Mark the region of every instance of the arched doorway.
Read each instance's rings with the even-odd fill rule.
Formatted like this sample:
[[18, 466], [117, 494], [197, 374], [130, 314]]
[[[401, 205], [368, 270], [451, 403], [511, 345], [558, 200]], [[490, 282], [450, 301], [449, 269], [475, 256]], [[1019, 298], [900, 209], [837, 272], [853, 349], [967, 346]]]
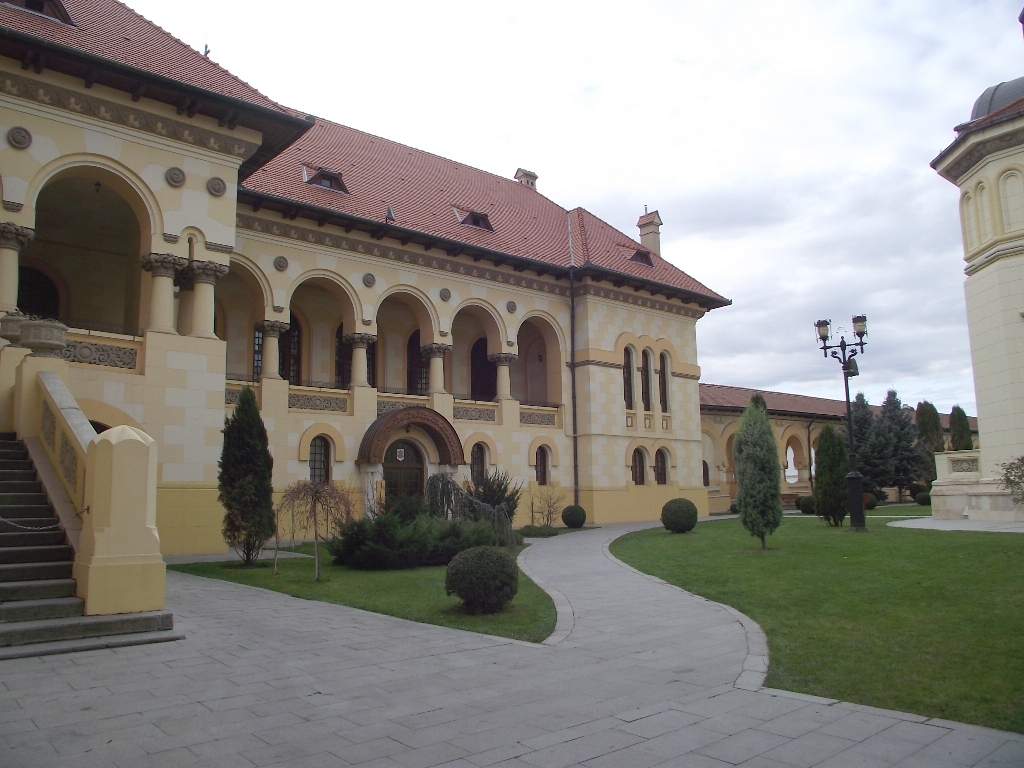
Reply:
[[386, 498], [396, 498], [400, 496], [420, 496], [423, 492], [425, 480], [424, 474], [425, 464], [422, 454], [415, 444], [408, 440], [397, 440], [388, 447], [385, 453], [383, 463], [383, 474]]

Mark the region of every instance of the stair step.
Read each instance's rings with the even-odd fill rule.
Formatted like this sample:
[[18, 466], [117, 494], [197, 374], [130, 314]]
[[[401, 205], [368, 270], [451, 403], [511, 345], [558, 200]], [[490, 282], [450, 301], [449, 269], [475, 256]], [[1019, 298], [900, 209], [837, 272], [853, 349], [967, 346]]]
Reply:
[[[31, 532], [60, 530], [52, 526], [59, 525], [56, 517], [51, 514], [46, 517], [34, 517], [11, 515], [6, 514], [6, 511], [0, 511], [0, 515], [7, 517], [8, 521], [0, 519], [0, 533], [14, 532]], [[31, 530], [25, 531], [26, 528]]]
[[[0, 489], [0, 508], [9, 506], [32, 505], [40, 505], [47, 504], [47, 499], [46, 494], [38, 491], [34, 492], [5, 492]], [[0, 515], [4, 511], [0, 509]]]
[[70, 561], [74, 559], [74, 550], [67, 543], [57, 545], [29, 546], [0, 549], [0, 564], [31, 563], [35, 564], [59, 561]]
[[28, 581], [16, 581], [0, 583], [0, 603], [27, 600], [40, 600], [75, 596], [76, 586], [74, 579], [61, 579], [38, 580]]
[[32, 460], [25, 458], [27, 459], [0, 459], [0, 470], [34, 470], [34, 466]]
[[110, 649], [175, 641], [185, 639], [185, 634], [171, 630], [148, 632], [137, 632], [118, 635], [94, 637], [71, 640], [36, 643], [0, 648], [0, 660], [35, 657], [95, 650]]
[[47, 503], [43, 504], [20, 504], [4, 506], [0, 505], [0, 518], [15, 519], [22, 517], [42, 518], [55, 516], [52, 505]]
[[149, 612], [103, 616], [85, 616], [4, 623], [0, 625], [0, 647], [16, 646], [37, 643], [72, 640], [107, 635], [122, 635], [135, 632], [151, 632], [173, 629], [173, 615], [168, 611]]
[[35, 479], [25, 480], [6, 480], [0, 476], [0, 496], [13, 495], [40, 495], [45, 497], [41, 482]]
[[71, 596], [69, 597], [34, 599], [0, 603], [0, 625], [7, 623], [74, 617], [83, 615], [84, 601], [80, 598]]
[[41, 546], [62, 545], [66, 543], [64, 531], [58, 529], [38, 532], [25, 531], [13, 532], [4, 532], [0, 529], [0, 549], [8, 547], [24, 547]]
[[0, 432], [0, 440], [5, 441], [16, 441], [17, 439], [16, 433], [12, 432]]
[[22, 448], [8, 448], [4, 449], [0, 449], [0, 460], [24, 460], [28, 459], [28, 454], [26, 449]]
[[9, 469], [0, 466], [0, 484], [13, 481], [26, 482], [32, 482], [37, 481], [36, 473], [30, 466], [25, 468]]
[[67, 579], [72, 577], [72, 561], [66, 561], [4, 564], [0, 564], [0, 583], [39, 580]]

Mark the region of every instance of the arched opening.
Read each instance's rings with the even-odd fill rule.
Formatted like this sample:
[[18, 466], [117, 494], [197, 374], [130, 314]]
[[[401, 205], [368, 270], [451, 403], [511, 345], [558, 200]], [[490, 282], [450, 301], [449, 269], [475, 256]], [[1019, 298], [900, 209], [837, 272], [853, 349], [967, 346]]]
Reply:
[[668, 455], [666, 449], [659, 449], [655, 455], [655, 464], [654, 468], [655, 474], [655, 482], [659, 485], [666, 485], [668, 481]]
[[652, 361], [651, 352], [645, 349], [642, 353], [640, 374], [641, 382], [641, 396], [644, 411], [652, 411], [652, 402], [651, 379]]
[[488, 343], [486, 337], [482, 337], [473, 342], [470, 358], [470, 400], [491, 401], [496, 398], [497, 365], [488, 359]]
[[[335, 334], [335, 368], [334, 377], [335, 387], [341, 389], [347, 389], [351, 387], [352, 373], [352, 367], [353, 345], [344, 339], [348, 332], [343, 323], [337, 327]], [[375, 341], [367, 344], [366, 349], [367, 373], [367, 382], [369, 387], [376, 387], [376, 358], [377, 343]]]
[[377, 312], [376, 387], [383, 392], [426, 394], [429, 388], [429, 362], [425, 360], [421, 351], [423, 346], [434, 342], [434, 331], [430, 312], [419, 296], [413, 293], [399, 292], [387, 296], [381, 303]]
[[487, 453], [486, 445], [482, 442], [478, 442], [473, 445], [471, 450], [470, 471], [471, 469], [471, 479], [474, 484], [478, 485], [482, 483], [486, 475]]
[[[146, 209], [139, 199], [134, 207], [124, 196], [132, 191], [124, 180], [103, 169], [78, 167], [57, 176], [43, 187], [35, 202], [35, 238], [22, 249], [19, 263], [36, 271], [18, 274], [29, 282], [24, 291], [19, 283], [19, 308], [26, 313], [55, 316], [70, 327], [137, 336], [140, 323], [140, 288], [142, 280], [140, 265], [144, 235], [149, 235], [148, 217], [144, 222], [136, 213]], [[59, 296], [58, 283], [67, 287], [67, 296]]]
[[425, 482], [424, 471], [424, 459], [418, 447], [410, 440], [397, 440], [388, 447], [384, 455], [383, 472], [386, 498], [390, 499], [402, 496], [418, 496], [422, 494]]
[[628, 347], [624, 350], [623, 365], [623, 396], [626, 410], [635, 410], [635, 402], [633, 384], [634, 361], [632, 349]]
[[293, 312], [289, 319], [290, 326], [288, 330], [281, 334], [279, 342], [279, 375], [293, 385], [298, 385], [302, 383], [302, 345], [303, 339], [302, 328], [298, 318]]
[[645, 484], [646, 477], [645, 454], [641, 449], [638, 448], [633, 451], [631, 464], [632, 482], [639, 486]]
[[702, 462], [702, 467], [703, 487], [710, 487], [710, 468], [708, 463], [706, 460]]
[[317, 484], [326, 484], [331, 481], [331, 447], [328, 438], [322, 434], [311, 439], [309, 451], [309, 465], [310, 481]]
[[255, 329], [255, 324], [264, 318], [264, 302], [262, 285], [251, 271], [237, 262], [231, 262], [228, 273], [217, 281], [214, 288], [216, 305], [218, 309], [214, 316], [221, 321], [216, 329], [217, 336], [226, 342], [226, 375], [228, 379], [244, 381], [257, 378], [262, 368], [262, 332]]
[[726, 481], [729, 496], [735, 498], [738, 488], [735, 475], [735, 461], [734, 450], [735, 434], [729, 436], [726, 442], [725, 456], [726, 464]]
[[410, 394], [425, 395], [429, 387], [429, 364], [424, 358], [420, 341], [420, 331], [416, 330], [410, 336], [407, 342], [406, 353], [406, 392]]
[[803, 473], [807, 470], [808, 464], [805, 455], [803, 444], [797, 435], [791, 435], [786, 442], [786, 450], [785, 457], [786, 461], [785, 476], [785, 481], [790, 484], [798, 483], [806, 479], [806, 475]]
[[[345, 334], [354, 332], [356, 320], [355, 309], [352, 299], [342, 286], [328, 277], [314, 274], [304, 279], [293, 290], [290, 301], [290, 313], [301, 321], [301, 329], [293, 320], [291, 329], [281, 336], [280, 347], [283, 367], [280, 374], [294, 384], [301, 383], [316, 387], [337, 388], [347, 387], [351, 379], [351, 347], [342, 341]], [[368, 369], [368, 377], [373, 379], [373, 371]], [[294, 380], [287, 372], [296, 373]], [[296, 328], [300, 336], [295, 339]]]
[[513, 398], [526, 405], [560, 405], [562, 398], [562, 372], [560, 344], [557, 333], [548, 321], [541, 317], [532, 317], [522, 323], [516, 336], [519, 352], [518, 359], [510, 364], [511, 385]]
[[795, 451], [791, 445], [786, 448], [786, 456], [785, 479], [787, 483], [793, 483], [797, 482], [799, 475], [796, 465]]
[[538, 485], [547, 486], [549, 481], [549, 473], [550, 455], [547, 447], [542, 445], [537, 447], [535, 458], [535, 478]]
[[662, 352], [660, 356], [660, 366], [658, 372], [658, 381], [660, 408], [663, 413], [669, 413], [669, 388], [671, 369], [668, 353]]

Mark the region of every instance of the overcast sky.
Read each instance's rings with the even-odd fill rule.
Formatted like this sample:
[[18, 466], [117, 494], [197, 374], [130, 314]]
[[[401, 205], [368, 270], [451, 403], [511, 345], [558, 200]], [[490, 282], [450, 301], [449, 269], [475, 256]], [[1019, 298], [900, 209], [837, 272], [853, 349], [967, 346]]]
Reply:
[[128, 4], [199, 50], [209, 44], [213, 59], [283, 104], [509, 177], [521, 166], [539, 173], [538, 190], [569, 209], [580, 204], [633, 237], [645, 204], [662, 213], [662, 255], [733, 302], [697, 323], [702, 381], [842, 398], [840, 367], [816, 351], [812, 322], [824, 317], [848, 328], [850, 315], [864, 311], [869, 319], [869, 343], [855, 384], [876, 404], [894, 386], [906, 404], [929, 398], [944, 413], [955, 403], [975, 414], [963, 291], [962, 252], [955, 187], [934, 174], [927, 163], [954, 138], [953, 126], [967, 120], [974, 100], [989, 85], [1024, 75], [1024, 42], [1017, 18], [1022, 0], [907, 0], [900, 2], [793, 0], [579, 3], [525, 0], [507, 4], [468, 2], [211, 2], [207, 0], [128, 0]]

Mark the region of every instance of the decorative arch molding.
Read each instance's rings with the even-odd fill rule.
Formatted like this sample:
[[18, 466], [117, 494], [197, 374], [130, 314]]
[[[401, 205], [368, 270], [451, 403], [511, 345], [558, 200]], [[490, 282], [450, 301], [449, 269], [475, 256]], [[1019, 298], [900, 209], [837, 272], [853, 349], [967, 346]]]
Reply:
[[300, 461], [309, 461], [310, 446], [313, 439], [322, 434], [329, 439], [333, 445], [333, 461], [338, 462], [345, 460], [344, 438], [338, 429], [326, 423], [319, 422], [307, 428], [300, 437], [298, 449], [298, 457]]
[[651, 451], [651, 455], [654, 456], [660, 450], [665, 450], [669, 458], [669, 466], [673, 467], [677, 466], [676, 454], [673, 446], [668, 440], [662, 439], [658, 439], [653, 444]]
[[[513, 339], [518, 347], [518, 334], [524, 324], [528, 321], [533, 320], [547, 343], [549, 340], [549, 333], [557, 345], [558, 349], [557, 359], [562, 363], [568, 363], [568, 344], [561, 325], [554, 316], [547, 312], [540, 310], [530, 310], [524, 314], [515, 330], [515, 338]], [[547, 354], [551, 354], [550, 348]]]
[[372, 324], [373, 330], [366, 329], [366, 332], [375, 333], [378, 318], [382, 304], [389, 298], [411, 297], [412, 301], [407, 303], [416, 318], [420, 333], [420, 341], [421, 345], [436, 343], [440, 337], [440, 322], [435, 305], [423, 291], [410, 285], [400, 284], [391, 287], [379, 295], [373, 313]]
[[[236, 268], [236, 272], [243, 275], [242, 279], [253, 289], [253, 282], [262, 295], [263, 314], [268, 315], [272, 313], [273, 298], [273, 290], [263, 271], [255, 261], [241, 253], [233, 252], [230, 257], [229, 268]], [[269, 316], [264, 319], [278, 319]]]
[[626, 347], [633, 347], [637, 354], [642, 353], [643, 349], [648, 349], [654, 354], [656, 364], [661, 352], [667, 352], [671, 363], [675, 366], [681, 359], [673, 342], [666, 338], [655, 339], [648, 335], [637, 335], [627, 330], [618, 335], [615, 342], [615, 352], [617, 357], [621, 358]]
[[[148, 251], [167, 251], [169, 246], [161, 239], [158, 244], [153, 241], [163, 231], [164, 223], [162, 210], [153, 191], [141, 177], [125, 165], [106, 156], [87, 153], [78, 153], [59, 157], [40, 168], [29, 182], [25, 197], [26, 214], [34, 227], [36, 202], [41, 191], [46, 185], [59, 178], [81, 176], [95, 176], [97, 172], [103, 177], [100, 181], [108, 184], [123, 197], [136, 215], [142, 237], [149, 243]], [[147, 252], [147, 246], [143, 243], [143, 252]]]
[[507, 329], [496, 309], [483, 300], [471, 298], [463, 301], [452, 312], [449, 326], [450, 330], [459, 314], [459, 313], [466, 310], [481, 323], [487, 338], [488, 354], [497, 354], [505, 351], [505, 345], [504, 341], [507, 336]]
[[559, 455], [558, 450], [551, 438], [545, 434], [537, 437], [531, 442], [528, 453], [528, 466], [536, 467], [536, 454], [539, 447], [543, 446], [548, 449], [550, 456], [551, 466], [556, 468], [559, 464]]
[[632, 467], [632, 457], [635, 450], [640, 449], [645, 456], [648, 466], [653, 466], [654, 455], [655, 451], [652, 447], [650, 440], [645, 438], [634, 438], [628, 445], [625, 452], [625, 466]]
[[464, 450], [464, 455], [471, 455], [472, 447], [477, 443], [484, 443], [488, 449], [488, 464], [495, 466], [496, 464], [497, 449], [496, 444], [491, 436], [482, 432], [474, 432], [463, 442]]
[[105, 402], [87, 398], [77, 398], [78, 405], [88, 420], [102, 423], [110, 426], [111, 428], [124, 425], [129, 426], [144, 432], [146, 431], [140, 423], [120, 409]]
[[315, 269], [304, 272], [294, 279], [287, 289], [284, 306], [287, 310], [292, 304], [295, 292], [302, 284], [314, 279], [319, 279], [323, 280], [331, 285], [330, 291], [338, 301], [341, 308], [342, 321], [347, 333], [357, 332], [357, 316], [362, 305], [357, 294], [350, 284], [336, 273], [322, 269]]
[[454, 427], [445, 417], [436, 411], [420, 406], [412, 406], [385, 414], [377, 418], [367, 429], [362, 439], [356, 460], [356, 464], [382, 464], [385, 451], [394, 433], [407, 427], [418, 427], [430, 437], [438, 451], [438, 459], [440, 464], [455, 466], [466, 464], [462, 444]]

